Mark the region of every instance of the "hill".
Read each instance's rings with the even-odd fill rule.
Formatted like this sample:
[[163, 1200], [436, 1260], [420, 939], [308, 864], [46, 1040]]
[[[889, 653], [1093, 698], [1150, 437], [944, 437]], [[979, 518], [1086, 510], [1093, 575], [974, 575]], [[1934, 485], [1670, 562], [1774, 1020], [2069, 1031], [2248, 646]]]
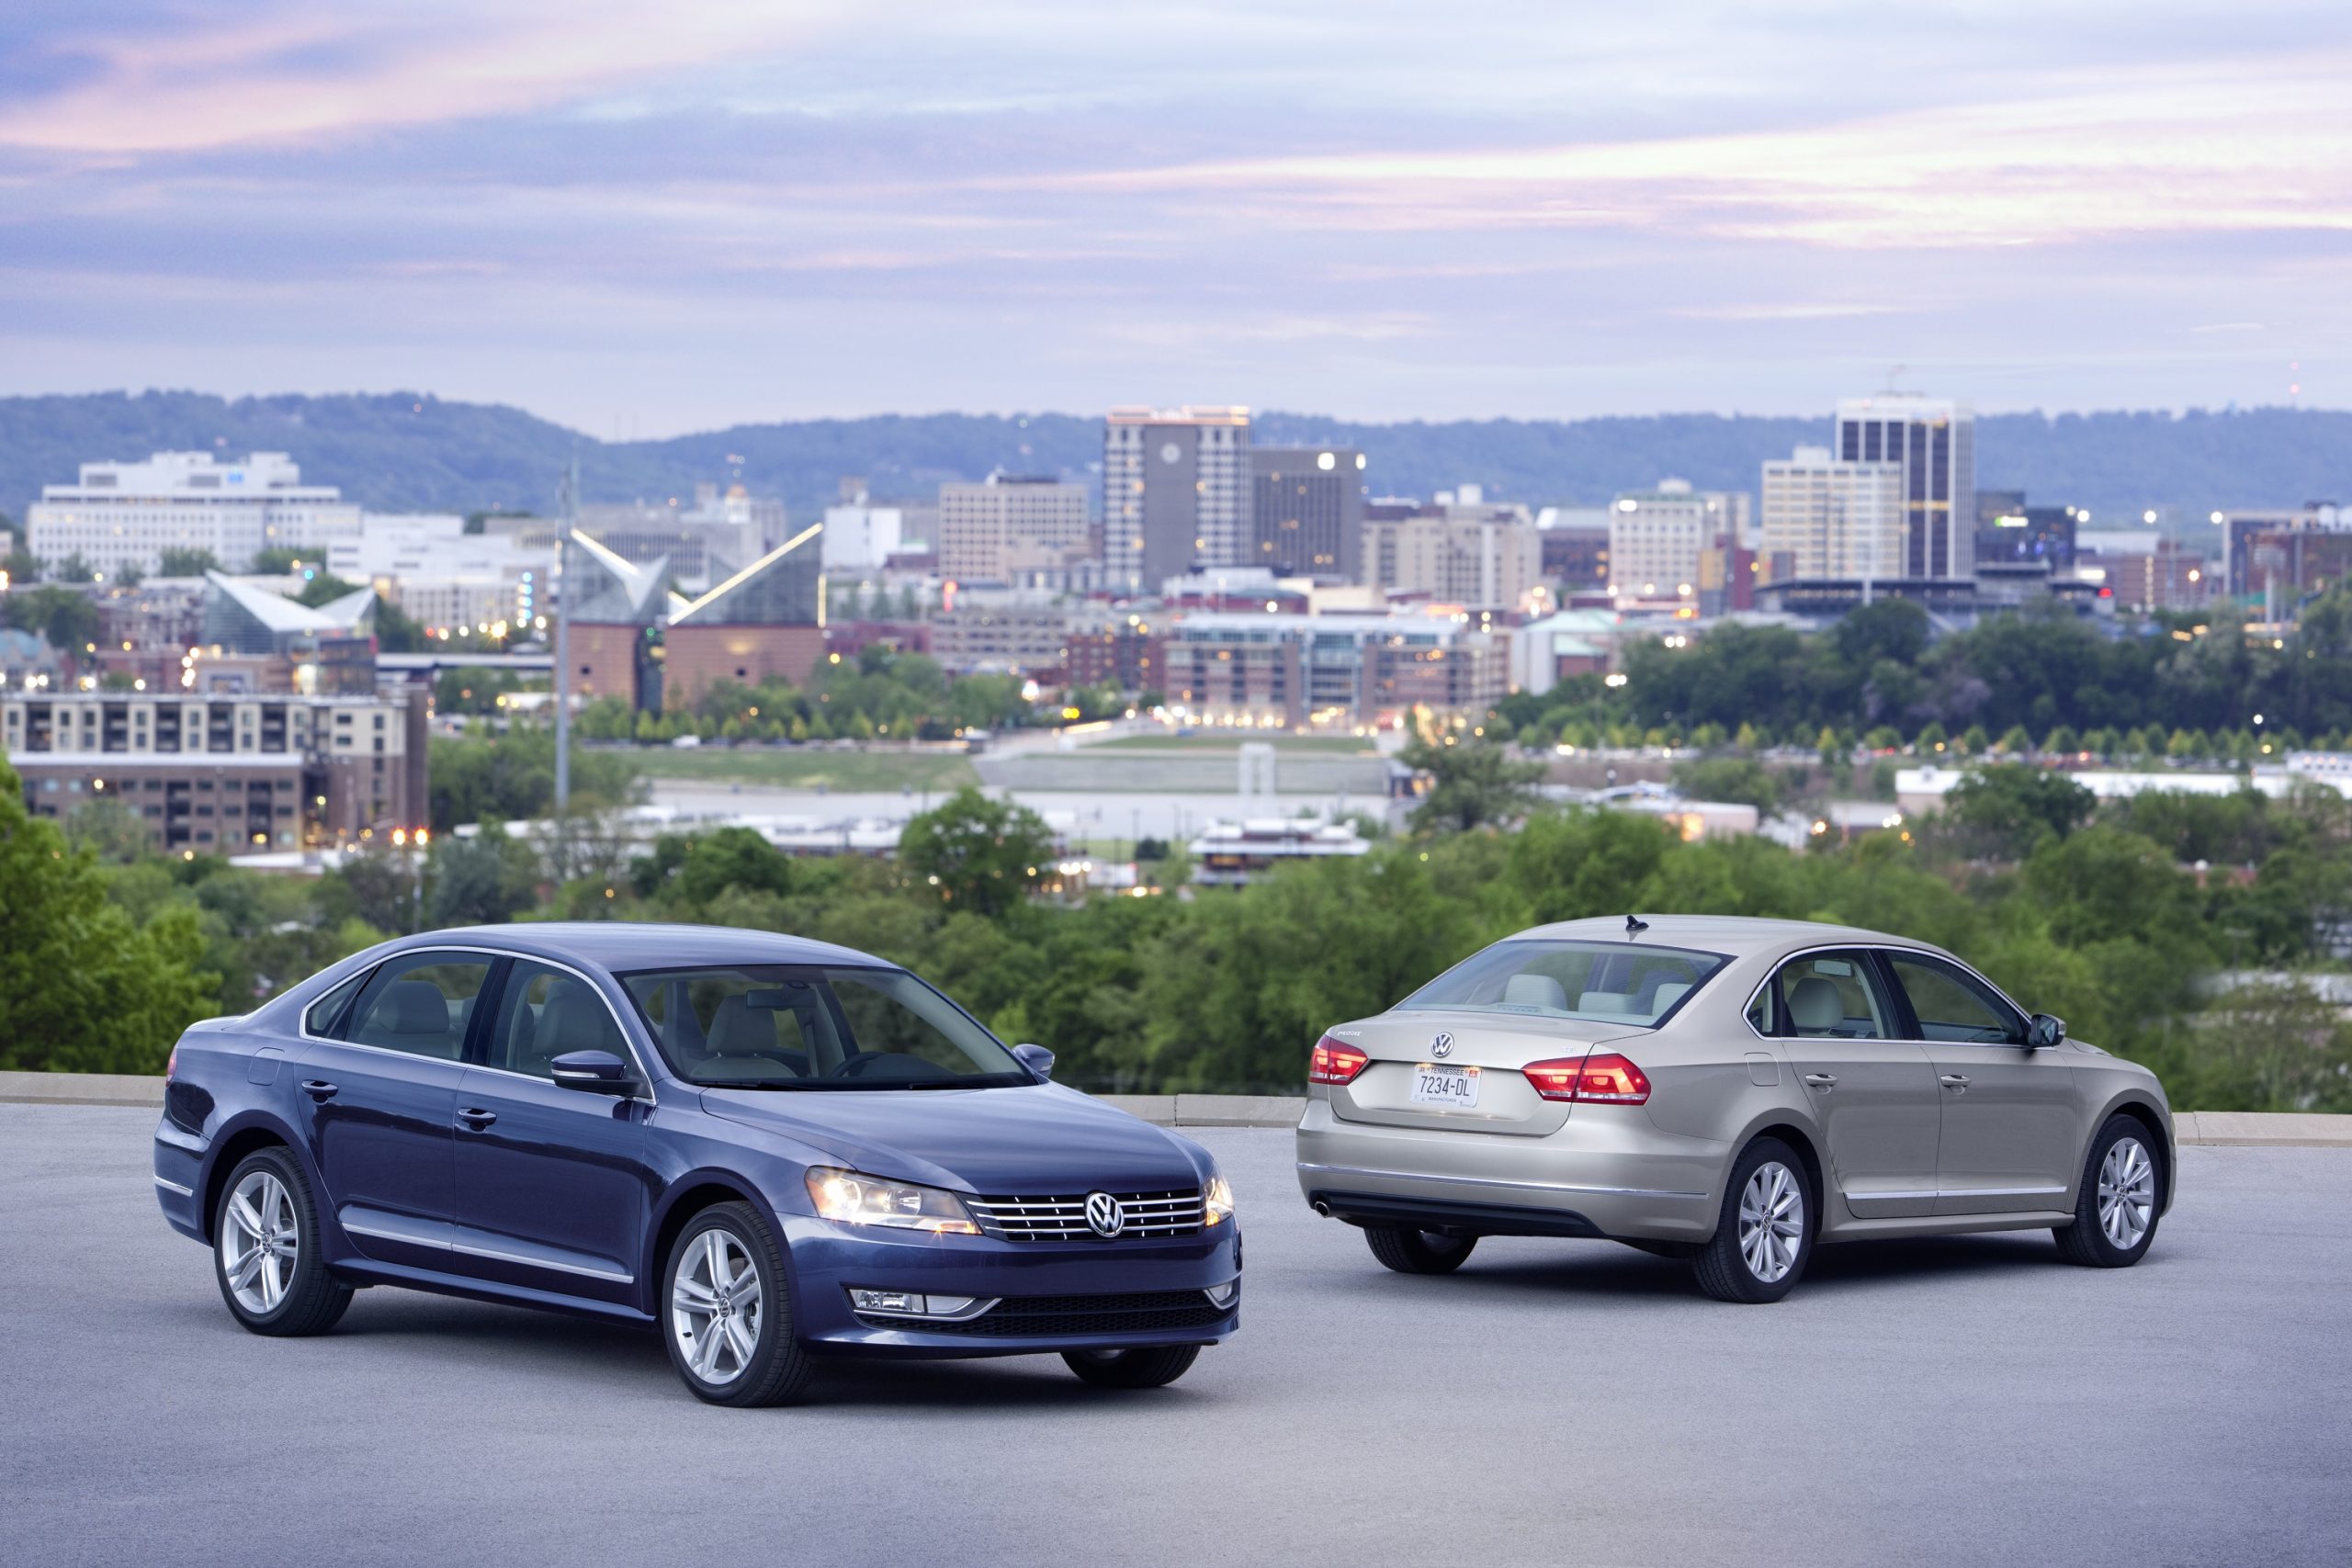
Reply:
[[[80, 462], [179, 448], [289, 451], [311, 478], [379, 510], [550, 509], [563, 466], [576, 453], [590, 502], [689, 495], [695, 481], [741, 479], [757, 493], [782, 494], [794, 515], [808, 518], [835, 495], [841, 475], [865, 475], [876, 495], [927, 496], [942, 479], [979, 478], [997, 468], [1090, 480], [1100, 455], [1100, 418], [1054, 413], [895, 415], [755, 424], [655, 441], [603, 442], [513, 408], [444, 400], [424, 394], [285, 395], [230, 400], [196, 392], [0, 398], [0, 510], [19, 517], [43, 484], [72, 479]], [[2267, 408], [2244, 412], [1986, 415], [1978, 423], [1979, 484], [2026, 490], [2038, 500], [2086, 505], [2104, 522], [2165, 507], [2189, 520], [2218, 507], [2291, 505], [2314, 498], [2352, 499], [2352, 412]], [[1313, 415], [1261, 412], [1254, 434], [1261, 444], [1344, 442], [1367, 451], [1374, 492], [1422, 496], [1464, 481], [1482, 482], [1497, 499], [1592, 504], [1673, 474], [1703, 488], [1756, 490], [1760, 462], [1827, 435], [1827, 419], [1697, 414], [1540, 421], [1354, 423]]]

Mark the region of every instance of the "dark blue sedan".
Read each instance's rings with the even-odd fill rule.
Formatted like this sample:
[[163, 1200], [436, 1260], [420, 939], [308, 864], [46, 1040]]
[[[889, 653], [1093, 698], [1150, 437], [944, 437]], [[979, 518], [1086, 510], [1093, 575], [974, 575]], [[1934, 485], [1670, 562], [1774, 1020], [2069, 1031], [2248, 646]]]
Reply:
[[681, 1377], [705, 1401], [745, 1406], [791, 1400], [824, 1353], [937, 1358], [1057, 1352], [1088, 1382], [1127, 1389], [1168, 1383], [1238, 1326], [1241, 1249], [1228, 1186], [1204, 1148], [1047, 1080], [1049, 1052], [1005, 1044], [908, 970], [843, 948], [760, 932], [671, 925], [545, 924], [439, 931], [390, 942], [348, 959], [244, 1016], [195, 1025], [174, 1050], [153, 1178], [168, 1222], [213, 1248], [221, 1295], [239, 1322], [261, 1335], [315, 1335], [336, 1323], [358, 1286], [396, 1285], [657, 1325]]

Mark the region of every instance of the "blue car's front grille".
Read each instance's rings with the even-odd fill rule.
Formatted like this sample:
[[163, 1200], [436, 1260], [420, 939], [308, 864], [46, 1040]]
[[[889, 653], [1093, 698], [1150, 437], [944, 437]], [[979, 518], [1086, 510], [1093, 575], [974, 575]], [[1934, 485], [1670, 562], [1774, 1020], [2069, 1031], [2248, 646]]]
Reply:
[[868, 1325], [919, 1333], [978, 1337], [1046, 1338], [1111, 1334], [1148, 1333], [1214, 1326], [1231, 1314], [1233, 1306], [1217, 1307], [1200, 1290], [1182, 1290], [1127, 1293], [1007, 1298], [977, 1317], [960, 1321], [922, 1321], [859, 1314]]
[[1088, 1193], [966, 1199], [965, 1202], [984, 1233], [1006, 1241], [1093, 1241], [1190, 1235], [1203, 1228], [1204, 1195], [1198, 1188], [1177, 1190], [1109, 1194], [1117, 1201], [1121, 1225], [1114, 1236], [1105, 1237], [1090, 1224], [1087, 1212]]

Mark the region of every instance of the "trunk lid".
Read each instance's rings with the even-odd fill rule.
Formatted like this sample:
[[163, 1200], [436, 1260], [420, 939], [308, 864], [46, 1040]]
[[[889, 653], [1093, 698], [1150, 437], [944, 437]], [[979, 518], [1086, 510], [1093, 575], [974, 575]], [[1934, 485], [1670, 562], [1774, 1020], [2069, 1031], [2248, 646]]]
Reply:
[[[1391, 1013], [1334, 1028], [1329, 1036], [1364, 1052], [1371, 1061], [1351, 1084], [1329, 1088], [1333, 1116], [1341, 1122], [1426, 1129], [1539, 1136], [1556, 1131], [1568, 1120], [1571, 1104], [1543, 1100], [1519, 1069], [1532, 1062], [1586, 1055], [1611, 1043], [1641, 1038], [1653, 1032], [1613, 1021], [1538, 1017], [1475, 1008]], [[1414, 1099], [1422, 1068], [1464, 1070], [1476, 1080], [1476, 1104], [1465, 1106], [1422, 1103]], [[1442, 1055], [1436, 1047], [1440, 1035], [1447, 1037]], [[1441, 1079], [1451, 1075], [1438, 1070], [1430, 1076]]]

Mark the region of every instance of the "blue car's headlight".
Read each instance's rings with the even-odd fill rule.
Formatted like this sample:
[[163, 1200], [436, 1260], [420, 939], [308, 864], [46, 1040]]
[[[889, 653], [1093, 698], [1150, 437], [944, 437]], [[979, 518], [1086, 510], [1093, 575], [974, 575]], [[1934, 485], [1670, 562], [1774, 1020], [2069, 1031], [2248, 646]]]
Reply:
[[1204, 1187], [1204, 1225], [1211, 1228], [1232, 1218], [1234, 1211], [1234, 1200], [1229, 1184], [1221, 1172], [1213, 1171]]
[[839, 1223], [947, 1234], [978, 1235], [981, 1233], [958, 1197], [944, 1190], [914, 1184], [887, 1180], [836, 1168], [810, 1168], [806, 1176], [807, 1186], [819, 1216]]

